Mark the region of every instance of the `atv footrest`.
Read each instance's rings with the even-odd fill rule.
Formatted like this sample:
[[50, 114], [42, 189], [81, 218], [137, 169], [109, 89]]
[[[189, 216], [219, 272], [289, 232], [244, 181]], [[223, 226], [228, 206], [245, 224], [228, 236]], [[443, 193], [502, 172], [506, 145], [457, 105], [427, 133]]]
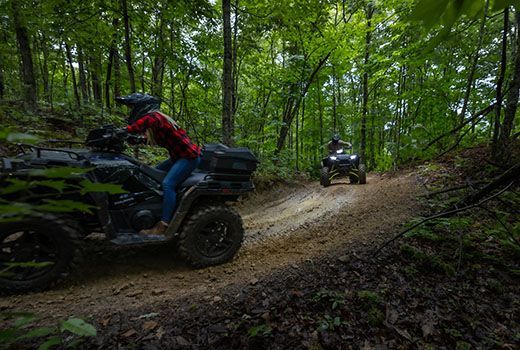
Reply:
[[119, 234], [116, 238], [111, 240], [111, 242], [117, 245], [128, 245], [148, 243], [163, 242], [169, 240], [170, 236], [160, 235], [141, 235], [137, 233], [127, 233], [123, 234]]

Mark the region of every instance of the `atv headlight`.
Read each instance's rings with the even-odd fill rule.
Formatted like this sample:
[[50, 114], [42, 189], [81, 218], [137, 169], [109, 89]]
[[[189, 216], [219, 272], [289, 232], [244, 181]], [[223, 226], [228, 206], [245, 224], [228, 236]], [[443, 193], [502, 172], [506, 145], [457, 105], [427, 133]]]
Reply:
[[358, 157], [355, 155], [351, 155], [350, 158], [352, 160], [354, 160]]
[[336, 160], [338, 158], [335, 156], [330, 156], [331, 161], [332, 160]]
[[338, 154], [344, 153], [343, 152], [344, 150], [343, 149], [339, 149], [335, 152]]

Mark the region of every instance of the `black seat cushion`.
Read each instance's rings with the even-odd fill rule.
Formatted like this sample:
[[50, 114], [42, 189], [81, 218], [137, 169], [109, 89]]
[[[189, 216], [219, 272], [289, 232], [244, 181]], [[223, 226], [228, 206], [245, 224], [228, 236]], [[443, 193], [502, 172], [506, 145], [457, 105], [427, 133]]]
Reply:
[[140, 169], [145, 174], [159, 182], [162, 182], [165, 177], [167, 173], [167, 172], [160, 170], [157, 169], [144, 164], [141, 164]]

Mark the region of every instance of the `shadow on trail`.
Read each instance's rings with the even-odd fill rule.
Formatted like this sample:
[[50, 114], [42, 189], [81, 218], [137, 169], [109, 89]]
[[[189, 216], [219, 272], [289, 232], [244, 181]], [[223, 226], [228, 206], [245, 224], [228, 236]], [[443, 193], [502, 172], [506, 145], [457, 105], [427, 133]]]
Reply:
[[[98, 240], [87, 242], [84, 252], [84, 259], [75, 272], [70, 280], [70, 284], [88, 284], [100, 280], [114, 277], [118, 277], [156, 274], [159, 275], [167, 273], [184, 272], [193, 270], [185, 264], [178, 254], [174, 243], [153, 244], [145, 246], [112, 246], [109, 242]], [[69, 284], [67, 281], [61, 285], [66, 288]]]

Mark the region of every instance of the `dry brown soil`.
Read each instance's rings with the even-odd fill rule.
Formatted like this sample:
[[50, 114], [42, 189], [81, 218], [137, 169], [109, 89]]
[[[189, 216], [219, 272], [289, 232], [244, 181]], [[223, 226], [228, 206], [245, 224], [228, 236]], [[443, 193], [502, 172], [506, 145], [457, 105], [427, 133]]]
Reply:
[[315, 183], [279, 186], [251, 196], [237, 206], [243, 218], [246, 231], [244, 245], [233, 262], [219, 266], [196, 271], [187, 267], [176, 257], [175, 248], [168, 246], [133, 248], [108, 247], [100, 241], [90, 242], [85, 261], [74, 277], [52, 290], [40, 293], [5, 297], [0, 299], [0, 309], [32, 311], [44, 317], [61, 319], [73, 315], [86, 318], [104, 315], [166, 301], [175, 304], [176, 300], [188, 296], [195, 301], [218, 299], [219, 290], [230, 284], [256, 284], [259, 278], [285, 267], [294, 266], [327, 254], [340, 254], [337, 248], [342, 247], [342, 253], [350, 246], [370, 248], [397, 231], [400, 224], [412, 217], [416, 210], [417, 179], [410, 172], [391, 175], [369, 175], [367, 185], [351, 185], [340, 180], [326, 189]]

